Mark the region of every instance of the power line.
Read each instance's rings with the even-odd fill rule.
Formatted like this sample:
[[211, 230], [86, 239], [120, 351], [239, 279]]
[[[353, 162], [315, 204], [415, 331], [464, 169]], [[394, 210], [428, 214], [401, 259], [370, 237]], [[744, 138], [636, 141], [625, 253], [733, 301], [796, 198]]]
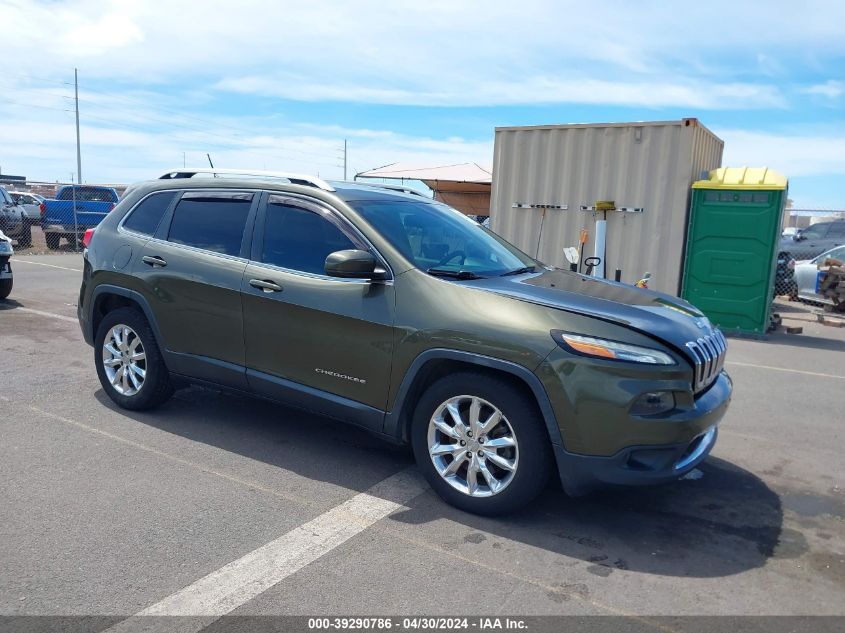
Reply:
[[59, 80], [38, 77], [28, 74], [21, 73], [17, 72], [4, 70], [4, 75], [13, 75], [27, 79], [44, 82], [51, 83], [60, 84], [69, 86], [73, 86], [72, 82], [63, 81]]
[[[255, 131], [191, 115], [117, 93], [86, 87], [83, 92], [91, 92], [144, 108], [177, 116], [181, 120], [175, 120], [172, 116], [163, 118], [144, 112], [131, 111], [130, 117], [165, 125], [180, 131], [224, 140], [231, 150], [238, 151], [248, 155], [259, 156], [284, 161], [294, 161], [316, 165], [323, 165], [333, 157], [329, 154], [295, 148], [283, 143], [275, 143], [283, 150], [281, 154], [268, 153], [259, 149], [250, 149], [247, 137], [261, 136]], [[117, 120], [86, 114], [84, 122], [96, 121], [118, 129], [128, 128], [154, 135], [162, 132]], [[52, 98], [72, 99], [92, 104], [96, 113], [98, 108], [107, 110], [102, 101], [53, 93], [46, 93], [40, 89], [27, 87], [19, 90]], [[0, 98], [0, 102], [68, 113], [76, 109], [54, 107], [39, 104], [18, 102]], [[26, 79], [71, 87], [74, 83], [12, 72], [10, 74]], [[228, 135], [209, 131], [204, 126], [213, 126], [218, 129], [229, 130], [237, 133]], [[301, 158], [305, 155], [321, 159], [320, 162]], [[203, 127], [186, 123], [185, 119], [199, 122]], [[200, 149], [194, 140], [187, 147]]]
[[57, 111], [70, 112], [70, 109], [53, 107], [30, 103], [21, 102], [5, 99], [0, 99], [0, 102], [16, 105], [24, 107], [30, 107], [53, 110]]
[[[152, 105], [148, 102], [135, 98], [124, 95], [87, 87], [82, 92], [88, 91], [115, 99], [138, 105], [148, 109], [151, 108], [158, 111], [175, 115], [188, 120], [192, 120], [205, 125], [212, 125], [218, 128], [232, 130], [246, 135], [255, 136], [254, 131], [213, 120], [206, 119], [174, 110], [158, 105]], [[330, 158], [329, 154], [290, 148], [290, 150], [301, 154], [316, 156], [323, 159]], [[79, 99], [91, 103], [98, 104], [97, 100], [83, 99]], [[172, 120], [165, 121], [172, 124]], [[154, 117], [147, 117], [154, 120]]]
[[[247, 136], [257, 136], [256, 132], [224, 123], [191, 115], [121, 94], [89, 87], [82, 87], [82, 93], [90, 92], [150, 109], [175, 115], [184, 120], [192, 120], [205, 125], [210, 125], [220, 129], [228, 129]], [[292, 152], [299, 155], [316, 157], [324, 161], [331, 160], [332, 156], [330, 154], [294, 148], [287, 144], [279, 143], [284, 152]], [[177, 123], [172, 118], [161, 118], [145, 113], [134, 112], [134, 117], [168, 125], [176, 127]], [[208, 131], [204, 128], [189, 125], [179, 121], [178, 126], [189, 128], [206, 135], [220, 138], [231, 142], [229, 136], [222, 134]], [[73, 86], [73, 83], [12, 72], [17, 76], [39, 81], [69, 86]], [[102, 107], [102, 103], [94, 99], [86, 99], [81, 96], [78, 100]], [[71, 99], [75, 98], [68, 95], [51, 95]], [[33, 93], [33, 89], [24, 89]], [[289, 155], [286, 159], [295, 158]], [[107, 122], [103, 119], [97, 119], [103, 122]], [[86, 115], [86, 119], [93, 118]], [[267, 156], [280, 157], [267, 154]]]

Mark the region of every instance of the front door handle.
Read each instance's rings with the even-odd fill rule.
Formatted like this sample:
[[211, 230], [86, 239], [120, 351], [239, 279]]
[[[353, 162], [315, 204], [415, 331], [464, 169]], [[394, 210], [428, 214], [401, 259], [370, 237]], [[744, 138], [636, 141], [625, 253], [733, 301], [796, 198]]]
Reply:
[[154, 267], [163, 267], [167, 265], [167, 262], [163, 258], [156, 256], [143, 256], [142, 261], [147, 264]]
[[259, 289], [266, 293], [273, 292], [279, 292], [283, 290], [281, 286], [271, 281], [255, 279], [250, 279], [249, 284], [253, 287]]

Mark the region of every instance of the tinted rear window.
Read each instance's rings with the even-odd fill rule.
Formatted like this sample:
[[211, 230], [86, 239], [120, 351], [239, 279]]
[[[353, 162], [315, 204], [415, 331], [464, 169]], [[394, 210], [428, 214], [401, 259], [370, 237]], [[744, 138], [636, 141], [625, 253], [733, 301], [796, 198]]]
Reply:
[[66, 200], [70, 200], [75, 199], [79, 201], [114, 202], [117, 200], [115, 193], [109, 189], [86, 187], [76, 187], [74, 192], [74, 188], [70, 187], [62, 190], [59, 199]]
[[176, 193], [177, 192], [162, 192], [153, 194], [143, 200], [131, 213], [124, 223], [124, 228], [139, 233], [152, 236], [155, 232], [164, 214]]
[[253, 195], [248, 193], [186, 193], [177, 204], [170, 227], [168, 239], [173, 242], [229, 255], [239, 255], [245, 226]]

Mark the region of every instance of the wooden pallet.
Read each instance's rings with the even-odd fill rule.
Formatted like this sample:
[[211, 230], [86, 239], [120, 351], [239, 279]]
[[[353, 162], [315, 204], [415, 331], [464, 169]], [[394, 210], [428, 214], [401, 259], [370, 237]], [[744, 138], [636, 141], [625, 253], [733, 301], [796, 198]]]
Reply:
[[845, 314], [838, 314], [822, 310], [815, 310], [817, 321], [823, 325], [842, 328], [845, 327]]

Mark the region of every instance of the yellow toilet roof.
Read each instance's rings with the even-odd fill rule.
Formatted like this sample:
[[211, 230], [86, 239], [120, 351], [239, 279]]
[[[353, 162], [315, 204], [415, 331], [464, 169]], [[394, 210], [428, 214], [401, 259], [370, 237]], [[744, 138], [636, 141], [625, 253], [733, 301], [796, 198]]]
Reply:
[[787, 188], [788, 181], [785, 176], [767, 167], [723, 167], [710, 171], [708, 180], [700, 180], [693, 183], [692, 188], [697, 189], [742, 189], [783, 190]]

